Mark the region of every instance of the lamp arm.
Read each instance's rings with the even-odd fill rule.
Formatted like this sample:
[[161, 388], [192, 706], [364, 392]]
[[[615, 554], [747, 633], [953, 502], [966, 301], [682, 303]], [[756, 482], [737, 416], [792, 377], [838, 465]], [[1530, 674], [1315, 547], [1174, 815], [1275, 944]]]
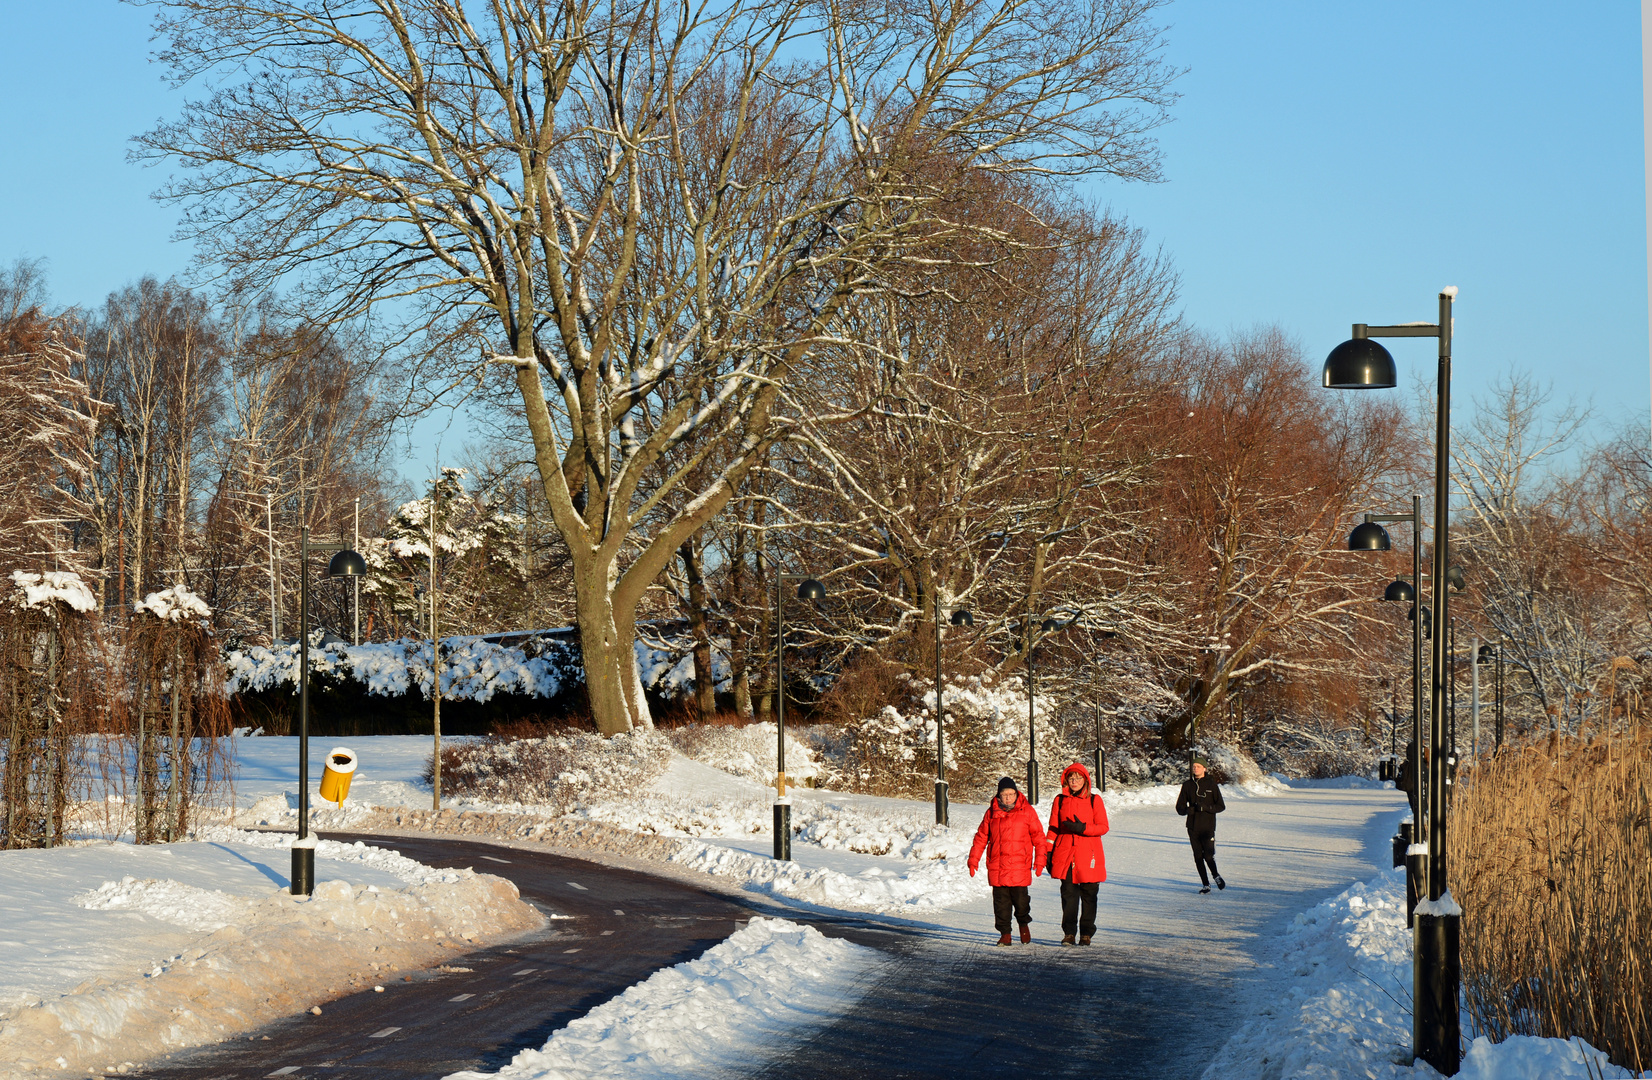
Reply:
[[1352, 338], [1357, 339], [1384, 337], [1440, 337], [1440, 327], [1436, 324], [1426, 324], [1372, 325], [1356, 323], [1352, 325]]

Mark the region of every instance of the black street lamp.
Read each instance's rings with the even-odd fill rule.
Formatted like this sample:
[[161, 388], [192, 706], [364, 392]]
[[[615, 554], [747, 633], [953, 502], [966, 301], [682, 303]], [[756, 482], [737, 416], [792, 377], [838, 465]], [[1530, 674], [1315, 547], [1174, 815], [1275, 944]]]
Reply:
[[[1397, 579], [1388, 585], [1383, 596], [1384, 601], [1416, 602], [1421, 575], [1421, 532], [1423, 525], [1420, 496], [1412, 495], [1412, 511], [1408, 514], [1365, 514], [1363, 523], [1353, 530], [1348, 541], [1349, 551], [1387, 551], [1391, 549], [1391, 539], [1381, 523], [1409, 523], [1413, 528], [1412, 563], [1412, 583]], [[1416, 620], [1414, 606], [1412, 612], [1412, 707], [1411, 759], [1416, 762], [1421, 760], [1420, 747], [1421, 683], [1421, 653], [1424, 623]]]
[[362, 556], [342, 543], [310, 544], [308, 536], [308, 527], [302, 527], [300, 542], [299, 697], [299, 801], [298, 834], [292, 848], [292, 869], [290, 891], [292, 895], [312, 895], [314, 887], [314, 866], [316, 842], [308, 830], [309, 799], [308, 776], [308, 702], [309, 642], [308, 601], [309, 597], [308, 556], [311, 551], [334, 552], [327, 569], [327, 576], [359, 579], [368, 573]]
[[[948, 782], [945, 776], [944, 708], [943, 699], [941, 607], [938, 588], [934, 592], [935, 624], [936, 750], [935, 811], [937, 825], [949, 825]], [[973, 616], [968, 610], [960, 608], [953, 611], [950, 618], [951, 624], [955, 626], [973, 626]]]
[[[1039, 800], [1039, 772], [1036, 754], [1036, 736], [1034, 722], [1036, 683], [1036, 672], [1034, 662], [1036, 640], [1033, 638], [1031, 617], [1026, 622], [1029, 713], [1028, 711], [1029, 758], [1027, 762], [1027, 799], [1036, 805]], [[1048, 634], [1066, 625], [1053, 618], [1047, 618], [1038, 626], [1041, 634]]]
[[789, 580], [799, 580], [797, 595], [799, 599], [818, 601], [826, 596], [825, 588], [819, 581], [802, 574], [778, 574], [776, 583], [777, 745], [777, 775], [775, 781], [777, 796], [774, 806], [774, 859], [791, 861], [791, 806], [784, 757], [785, 720], [784, 716], [785, 694], [784, 667], [784, 583]]
[[1496, 749], [1501, 749], [1503, 738], [1503, 643], [1499, 642], [1494, 646], [1489, 643], [1480, 645], [1475, 662], [1480, 665], [1494, 664], [1494, 745]]
[[[1445, 743], [1445, 634], [1433, 634], [1426, 818], [1427, 906], [1417, 917], [1414, 946], [1413, 1053], [1444, 1075], [1456, 1075], [1460, 1066], [1460, 909], [1448, 896], [1446, 856], [1447, 754]], [[1457, 289], [1452, 286], [1439, 292], [1437, 323], [1375, 326], [1354, 323], [1351, 338], [1332, 350], [1323, 367], [1323, 386], [1338, 389], [1390, 389], [1398, 384], [1395, 360], [1374, 337], [1433, 337], [1438, 343], [1432, 579], [1432, 623], [1444, 629], [1449, 548], [1449, 511], [1448, 504], [1452, 311]]]

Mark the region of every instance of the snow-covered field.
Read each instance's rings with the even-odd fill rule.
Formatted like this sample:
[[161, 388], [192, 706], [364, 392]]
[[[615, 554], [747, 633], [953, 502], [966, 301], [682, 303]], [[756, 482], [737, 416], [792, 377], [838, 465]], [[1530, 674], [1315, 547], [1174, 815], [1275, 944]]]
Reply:
[[[531, 929], [543, 921], [504, 879], [467, 871], [435, 870], [379, 847], [321, 841], [316, 856], [317, 889], [310, 899], [290, 896], [291, 836], [212, 826], [188, 842], [146, 847], [102, 841], [56, 849], [0, 852], [0, 957], [0, 1077], [51, 1075], [66, 1069], [125, 1072], [137, 1061], [178, 1048], [216, 1041], [365, 985], [375, 974], [424, 967], [474, 945]], [[328, 955], [327, 977], [317, 979], [312, 958]]]
[[[1101, 936], [1131, 942], [1172, 932], [1213, 962], [1244, 973], [1242, 1013], [1252, 1018], [1213, 1061], [1206, 1077], [1428, 1076], [1428, 1067], [1397, 1064], [1409, 1042], [1410, 960], [1399, 873], [1375, 864], [1404, 804], [1393, 790], [1356, 778], [1312, 785], [1260, 778], [1232, 787], [1217, 846], [1231, 889], [1199, 897], [1169, 786], [1105, 794], [1113, 829], [1106, 842], [1110, 882], [1103, 887]], [[953, 804], [951, 828], [935, 825], [930, 804], [794, 788], [795, 862], [779, 865], [770, 858], [773, 788], [680, 756], [649, 788], [582, 802], [572, 816], [670, 840], [674, 871], [714, 875], [725, 884], [761, 893], [796, 913], [854, 911], [931, 927], [939, 938], [979, 939], [993, 933], [986, 876], [969, 877], [963, 859], [984, 807]], [[608, 1074], [625, 1062], [640, 1075], [685, 1075], [741, 1056], [739, 1031], [799, 1022], [764, 1005], [763, 987], [774, 971], [809, 971], [819, 1019], [847, 1006], [875, 960], [790, 926], [756, 923], [702, 960], [663, 972], [555, 1035], [538, 1058], [523, 1057], [505, 1075], [515, 1078]], [[0, 996], [51, 998], [77, 981], [57, 969], [136, 978], [183, 954], [172, 942], [237, 910], [249, 887], [231, 882], [229, 864], [199, 853], [219, 843], [103, 848], [96, 864], [82, 851], [6, 853], [7, 867], [28, 865], [23, 875], [0, 875], [0, 908], [13, 910], [49, 899], [61, 916], [41, 914], [31, 962], [1, 973]], [[344, 812], [319, 810], [334, 827], [371, 816], [370, 806], [428, 808], [431, 792], [419, 781], [431, 742], [418, 736], [345, 739], [361, 762]], [[244, 822], [290, 823], [295, 802], [296, 739], [239, 739], [235, 796]], [[1461, 1075], [1472, 1077], [1627, 1076], [1576, 1043], [1522, 1039], [1471, 1046]], [[1034, 930], [1050, 942], [1059, 905], [1054, 884], [1039, 878], [1034, 887]], [[240, 865], [263, 888], [285, 878], [286, 851], [267, 851]], [[364, 863], [337, 872], [361, 890], [405, 882], [393, 869]], [[83, 945], [88, 918], [124, 918], [120, 948]], [[312, 740], [311, 776], [318, 778], [330, 741]], [[7, 944], [28, 928], [16, 923], [0, 935]]]

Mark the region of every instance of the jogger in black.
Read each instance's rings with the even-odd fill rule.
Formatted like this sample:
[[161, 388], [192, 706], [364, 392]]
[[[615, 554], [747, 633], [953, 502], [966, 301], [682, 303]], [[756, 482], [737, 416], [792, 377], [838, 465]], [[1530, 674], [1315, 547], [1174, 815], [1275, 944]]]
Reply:
[[1208, 775], [1206, 759], [1196, 757], [1192, 766], [1193, 776], [1182, 785], [1176, 805], [1177, 814], [1184, 816], [1197, 870], [1202, 884], [1201, 893], [1209, 893], [1212, 878], [1218, 890], [1225, 889], [1226, 884], [1216, 867], [1214, 838], [1216, 827], [1215, 815], [1225, 810], [1225, 804], [1215, 778]]

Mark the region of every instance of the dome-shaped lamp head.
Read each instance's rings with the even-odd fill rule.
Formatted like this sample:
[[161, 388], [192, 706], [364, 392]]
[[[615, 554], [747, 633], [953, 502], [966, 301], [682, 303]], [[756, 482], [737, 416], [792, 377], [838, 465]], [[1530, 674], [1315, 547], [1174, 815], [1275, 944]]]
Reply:
[[1040, 627], [1041, 632], [1046, 633], [1050, 633], [1060, 629], [1062, 624], [1057, 620], [1053, 618], [1046, 618], [1042, 623]]
[[1386, 601], [1394, 601], [1413, 602], [1416, 598], [1416, 592], [1411, 583], [1401, 579], [1396, 579], [1387, 586], [1382, 599]]
[[973, 626], [974, 620], [971, 612], [966, 609], [955, 609], [950, 616], [950, 623], [955, 626]]
[[[1432, 613], [1430, 608], [1422, 608], [1422, 627], [1423, 637], [1427, 639], [1431, 638], [1432, 624]], [[1415, 621], [1418, 608], [1414, 605], [1410, 610], [1408, 614], [1408, 619]]]
[[798, 585], [797, 595], [799, 599], [818, 601], [824, 599], [826, 595], [826, 591], [822, 583], [815, 579], [807, 578]]
[[1353, 551], [1387, 551], [1391, 549], [1391, 541], [1388, 533], [1381, 525], [1374, 522], [1365, 522], [1356, 527], [1348, 537], [1348, 550]]
[[1397, 371], [1395, 363], [1389, 351], [1379, 343], [1368, 338], [1361, 337], [1348, 340], [1337, 346], [1328, 356], [1323, 369], [1323, 386], [1327, 388], [1346, 389], [1385, 389], [1397, 386]]
[[364, 577], [368, 573], [364, 557], [354, 550], [347, 549], [336, 552], [330, 559], [327, 570], [327, 577]]
[[1495, 658], [1495, 651], [1492, 645], [1488, 644], [1483, 644], [1478, 648], [1477, 659], [1477, 664], [1490, 664], [1494, 662]]
[[1453, 565], [1446, 571], [1446, 583], [1457, 591], [1462, 591], [1466, 586], [1465, 574], [1461, 566]]

